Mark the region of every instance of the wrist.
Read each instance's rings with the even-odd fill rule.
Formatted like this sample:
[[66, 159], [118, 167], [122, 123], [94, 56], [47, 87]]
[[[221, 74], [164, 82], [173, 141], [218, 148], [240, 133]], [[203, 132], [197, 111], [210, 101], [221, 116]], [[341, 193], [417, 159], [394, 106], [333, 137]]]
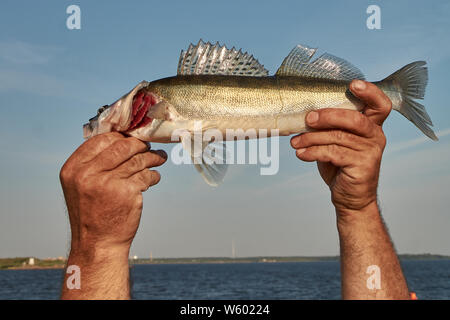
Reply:
[[114, 244], [98, 242], [78, 241], [72, 241], [70, 253], [69, 258], [69, 262], [77, 264], [78, 263], [84, 265], [91, 265], [100, 263], [104, 262], [119, 261], [124, 260], [128, 261], [129, 253], [130, 246], [125, 244]]
[[336, 207], [337, 223], [338, 231], [344, 231], [348, 228], [352, 229], [358, 226], [366, 225], [372, 223], [381, 221], [380, 213], [378, 207], [377, 201], [373, 200], [362, 208], [358, 209], [340, 208]]
[[[62, 299], [130, 299], [129, 274], [129, 263], [128, 259], [129, 253], [129, 247], [105, 245], [97, 243], [76, 242], [71, 245], [70, 254], [67, 263], [68, 271], [70, 266], [76, 266], [76, 269], [71, 269], [71, 272], [65, 274], [62, 290]], [[78, 270], [78, 277], [79, 287], [75, 288], [69, 285], [71, 281], [69, 277], [73, 277], [75, 270]]]

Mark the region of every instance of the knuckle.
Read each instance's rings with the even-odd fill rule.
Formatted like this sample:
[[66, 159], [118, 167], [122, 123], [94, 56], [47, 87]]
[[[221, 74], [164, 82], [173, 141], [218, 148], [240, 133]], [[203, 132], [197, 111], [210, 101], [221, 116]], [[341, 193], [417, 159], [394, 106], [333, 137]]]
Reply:
[[361, 113], [357, 112], [353, 114], [353, 118], [352, 121], [356, 127], [362, 128], [366, 128], [368, 126], [367, 121], [367, 120]]
[[328, 146], [328, 158], [331, 162], [332, 159], [337, 160], [340, 162], [345, 158], [345, 153], [344, 149], [334, 144]]
[[146, 170], [141, 171], [139, 174], [136, 175], [139, 182], [142, 184], [146, 185], [148, 180], [147, 173], [146, 175]]
[[339, 153], [335, 155], [332, 159], [333, 161], [334, 159], [335, 165], [340, 166], [341, 166], [343, 162], [345, 159], [345, 155], [341, 153]]
[[149, 150], [148, 145], [144, 142], [134, 137], [130, 137], [124, 140], [130, 145], [133, 145], [133, 149], [135, 149], [139, 151], [139, 152], [143, 152], [147, 150]]
[[98, 137], [103, 141], [109, 144], [113, 144], [115, 142], [119, 140], [123, 140], [124, 136], [122, 133], [117, 132], [113, 131], [114, 132], [109, 132], [96, 136], [97, 137]]
[[330, 108], [328, 109], [319, 110], [320, 114], [320, 116], [319, 118], [321, 123], [329, 123], [334, 117], [339, 116], [339, 112], [340, 110]]
[[325, 162], [327, 162], [331, 160], [330, 154], [331, 155], [332, 153], [334, 148], [333, 145], [328, 145], [326, 146], [322, 146], [322, 148], [318, 147], [314, 147], [314, 154], [315, 154], [317, 158], [321, 159]]
[[128, 180], [132, 183], [127, 183], [124, 187], [117, 190], [118, 194], [117, 197], [121, 199], [128, 199], [130, 198], [130, 194], [134, 194], [136, 190], [136, 187], [137, 179], [140, 179], [135, 177], [136, 178]]
[[357, 164], [359, 168], [360, 167], [365, 167], [369, 165], [371, 163], [375, 161], [376, 155], [373, 148], [367, 152], [363, 152], [359, 153], [359, 155], [358, 159], [355, 159], [355, 164]]
[[143, 198], [142, 194], [139, 194], [137, 198], [135, 200], [136, 202], [135, 203], [136, 207], [140, 209], [141, 211], [143, 207]]
[[89, 178], [90, 174], [89, 175], [89, 170], [85, 168], [82, 169], [81, 169], [75, 174], [74, 178], [74, 182], [76, 186], [81, 187], [87, 185], [87, 182]]
[[375, 139], [375, 144], [378, 150], [383, 151], [386, 145], [387, 141], [386, 137], [381, 127], [379, 126], [375, 126], [375, 135], [374, 133]]
[[108, 146], [112, 144], [116, 141], [118, 140], [121, 135], [122, 134], [120, 134], [116, 132], [111, 132], [107, 133], [104, 133], [93, 137], [84, 143], [89, 143], [89, 144], [97, 146], [97, 148], [103, 149]]
[[331, 155], [339, 153], [339, 148], [334, 144], [329, 144], [331, 145], [327, 145], [327, 150], [328, 148], [327, 152], [330, 156]]
[[120, 155], [128, 152], [129, 148], [129, 145], [126, 140], [122, 139], [115, 142], [114, 143], [112, 148], [112, 152], [117, 155]]
[[381, 150], [385, 150], [384, 149], [387, 143], [387, 141], [386, 137], [383, 132], [380, 135], [380, 139], [379, 137], [380, 141], [379, 145], [381, 148]]
[[137, 183], [140, 187], [142, 192], [143, 191], [147, 190], [150, 186], [156, 185], [160, 180], [160, 175], [158, 171], [145, 169], [138, 174], [137, 175]]
[[98, 185], [102, 186], [107, 185], [112, 186], [115, 184], [111, 183], [113, 179], [110, 175], [99, 175], [101, 176], [96, 176], [95, 182], [96, 181]]
[[381, 160], [383, 152], [383, 148], [379, 145], [377, 144], [374, 150], [375, 151], [374, 153], [373, 160], [376, 160], [371, 162], [373, 162], [377, 163], [381, 162]]
[[108, 143], [112, 143], [113, 141], [111, 135], [110, 135], [107, 133], [103, 134], [101, 134], [93, 137], [92, 139], [96, 139], [91, 141], [93, 141], [97, 144]]
[[143, 156], [139, 154], [134, 156], [129, 160], [131, 168], [139, 168], [143, 167]]
[[73, 171], [72, 167], [69, 162], [66, 162], [62, 167], [60, 171], [59, 178], [60, 176], [60, 181], [65, 183], [70, 181], [73, 177]]
[[334, 133], [335, 138], [337, 142], [339, 142], [344, 140], [348, 137], [345, 136], [347, 136], [344, 131], [340, 130], [335, 130]]

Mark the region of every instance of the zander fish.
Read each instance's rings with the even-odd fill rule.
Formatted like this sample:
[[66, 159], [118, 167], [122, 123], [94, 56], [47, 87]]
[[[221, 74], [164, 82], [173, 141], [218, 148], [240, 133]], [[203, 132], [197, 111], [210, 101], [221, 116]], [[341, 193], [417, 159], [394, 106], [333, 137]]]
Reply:
[[[347, 88], [352, 79], [365, 79], [361, 71], [347, 61], [326, 53], [314, 60], [312, 58], [317, 49], [297, 45], [284, 60], [275, 75], [269, 76], [267, 71], [253, 56], [236, 49], [200, 41], [196, 46], [191, 44], [187, 50], [181, 52], [176, 76], [157, 80], [150, 82], [142, 81], [130, 92], [111, 105], [100, 108], [97, 115], [84, 125], [84, 135], [86, 139], [98, 134], [113, 131], [119, 131], [145, 141], [168, 143], [181, 141], [185, 145], [183, 138], [173, 140], [173, 132], [181, 129], [194, 134], [196, 123], [201, 122], [201, 130], [214, 129], [223, 135], [223, 140], [227, 139], [226, 130], [234, 130], [264, 129], [270, 132], [275, 129], [283, 136], [307, 131], [305, 117], [308, 111], [324, 108], [341, 108], [359, 110], [363, 107], [361, 103]], [[428, 79], [426, 61], [417, 61], [407, 65], [383, 80], [374, 83], [391, 99], [393, 108], [415, 124], [422, 132], [433, 140], [438, 140], [431, 127], [432, 123], [423, 105], [414, 100], [423, 99]], [[226, 171], [226, 164], [211, 163], [200, 156], [200, 161], [193, 162], [208, 184], [217, 185], [223, 178]], [[197, 160], [198, 155], [194, 154], [190, 146], [185, 149]], [[201, 149], [205, 149], [211, 141], [203, 141]]]

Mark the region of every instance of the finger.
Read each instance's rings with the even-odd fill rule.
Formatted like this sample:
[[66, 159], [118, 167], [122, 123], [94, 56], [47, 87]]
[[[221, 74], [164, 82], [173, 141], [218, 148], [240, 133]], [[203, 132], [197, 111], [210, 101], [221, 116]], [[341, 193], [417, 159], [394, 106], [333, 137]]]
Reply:
[[85, 163], [90, 161], [97, 156], [97, 155], [117, 141], [125, 138], [124, 135], [118, 132], [110, 132], [95, 136], [87, 140], [81, 145], [77, 148], [75, 152], [72, 154], [71, 159], [78, 163]]
[[160, 180], [160, 175], [158, 171], [152, 170], [144, 169], [130, 177], [130, 179], [135, 186], [142, 192], [146, 191], [149, 187], [157, 184]]
[[143, 152], [148, 151], [148, 146], [143, 142], [133, 137], [129, 137], [127, 138], [121, 139], [114, 142], [114, 143], [104, 150], [91, 161], [93, 162], [92, 166], [94, 170], [101, 171], [106, 171], [111, 170], [119, 166], [119, 165], [133, 157], [135, 155]]
[[373, 83], [367, 82], [360, 80], [353, 80], [350, 85], [350, 89], [354, 95], [360, 99], [365, 105], [364, 114], [372, 121], [377, 124], [381, 126], [389, 114], [392, 108], [392, 104], [390, 99], [386, 96], [384, 92]]
[[357, 151], [361, 151], [367, 148], [367, 141], [366, 139], [351, 133], [341, 130], [322, 130], [320, 131], [309, 132], [293, 137], [291, 140], [291, 144], [293, 148], [297, 149], [310, 147], [316, 145], [327, 145], [334, 144], [352, 149]]
[[331, 144], [332, 145], [315, 146], [299, 149], [295, 152], [298, 158], [304, 161], [310, 162], [315, 161], [324, 162], [328, 162], [338, 167], [343, 167], [347, 166], [354, 165], [359, 156], [357, 151], [344, 147]]
[[306, 122], [309, 127], [315, 129], [339, 129], [351, 132], [357, 135], [369, 138], [374, 135], [375, 125], [368, 117], [355, 110], [340, 109], [334, 108], [323, 109], [309, 112], [306, 117]]
[[149, 150], [151, 151], [140, 153], [135, 155], [131, 158], [117, 167], [117, 171], [121, 177], [127, 178], [147, 168], [159, 166], [166, 162], [167, 158], [167, 154], [162, 150]]

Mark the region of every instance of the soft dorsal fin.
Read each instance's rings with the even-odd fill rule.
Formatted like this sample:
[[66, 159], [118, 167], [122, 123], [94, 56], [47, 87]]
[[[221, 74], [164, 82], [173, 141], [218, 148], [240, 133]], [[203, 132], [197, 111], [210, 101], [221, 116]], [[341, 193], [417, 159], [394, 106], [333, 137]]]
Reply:
[[311, 48], [305, 47], [298, 45], [293, 48], [289, 54], [283, 61], [281, 65], [277, 71], [275, 75], [286, 76], [295, 76], [299, 75], [299, 71], [307, 64], [308, 64], [311, 58], [316, 52], [317, 48]]
[[209, 42], [206, 43], [201, 40], [195, 46], [191, 44], [186, 51], [182, 51], [179, 60], [177, 72], [178, 75], [202, 75], [206, 74], [213, 75], [228, 75], [251, 76], [268, 76], [268, 71], [253, 56], [248, 54], [247, 52], [243, 53], [242, 50], [237, 51], [234, 47], [228, 50], [225, 45], [220, 46], [218, 42], [213, 45]]
[[318, 58], [311, 62], [310, 61], [317, 49], [313, 49], [301, 45], [297, 45], [284, 60], [282, 64], [275, 75], [278, 76], [298, 76], [318, 78], [340, 80], [345, 80], [349, 81], [355, 79], [364, 79], [364, 76], [360, 70], [347, 61], [338, 57], [325, 53]]

